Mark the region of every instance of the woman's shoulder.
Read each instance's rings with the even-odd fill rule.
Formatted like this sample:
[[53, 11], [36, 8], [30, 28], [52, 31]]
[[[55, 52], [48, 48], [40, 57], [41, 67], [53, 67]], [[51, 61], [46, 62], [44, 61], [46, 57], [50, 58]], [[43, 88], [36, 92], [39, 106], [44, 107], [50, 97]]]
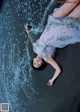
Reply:
[[45, 46], [42, 42], [40, 42], [39, 38], [37, 41], [33, 43], [33, 48], [34, 52], [38, 54], [42, 52]]
[[46, 62], [50, 63], [50, 62], [52, 58], [52, 56], [50, 55], [46, 55]]

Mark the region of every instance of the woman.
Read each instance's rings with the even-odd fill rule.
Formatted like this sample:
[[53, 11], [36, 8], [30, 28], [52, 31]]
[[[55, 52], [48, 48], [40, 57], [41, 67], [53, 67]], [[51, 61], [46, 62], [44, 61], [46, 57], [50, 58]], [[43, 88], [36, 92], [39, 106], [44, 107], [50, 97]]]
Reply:
[[[38, 69], [42, 66], [44, 66], [44, 61], [42, 60], [44, 60], [52, 66], [55, 70], [55, 72], [53, 76], [48, 82], [47, 84], [51, 87], [56, 78], [60, 75], [61, 71], [61, 69], [58, 64], [54, 59], [52, 56], [55, 52], [55, 49], [58, 48], [62, 48], [70, 44], [73, 44], [77, 42], [80, 42], [80, 11], [79, 13], [80, 9], [80, 3], [78, 2], [74, 2], [76, 3], [65, 3], [55, 12], [49, 16], [48, 20], [48, 24], [47, 24], [45, 29], [39, 39], [34, 43], [33, 44], [33, 49], [36, 54], [37, 54], [36, 58], [33, 59], [33, 64], [34, 68]], [[29, 29], [28, 31], [29, 26], [27, 23], [25, 27], [28, 34]]]

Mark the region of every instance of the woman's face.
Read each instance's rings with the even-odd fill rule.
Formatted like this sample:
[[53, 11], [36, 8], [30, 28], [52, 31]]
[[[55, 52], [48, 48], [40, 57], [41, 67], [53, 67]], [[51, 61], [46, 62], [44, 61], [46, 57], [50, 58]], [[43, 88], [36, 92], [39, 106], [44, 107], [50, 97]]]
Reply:
[[33, 59], [33, 65], [35, 68], [39, 68], [42, 64], [43, 63], [42, 59], [41, 59], [37, 57]]

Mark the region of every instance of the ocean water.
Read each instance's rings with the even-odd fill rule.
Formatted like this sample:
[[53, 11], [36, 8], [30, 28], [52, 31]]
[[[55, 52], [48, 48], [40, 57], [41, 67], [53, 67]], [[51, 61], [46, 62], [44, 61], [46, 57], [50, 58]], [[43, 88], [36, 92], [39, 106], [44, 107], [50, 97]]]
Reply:
[[[32, 25], [34, 34], [37, 34], [43, 30], [46, 22], [47, 21], [48, 13], [49, 15], [52, 11], [54, 7], [54, 0], [4, 0], [1, 5], [2, 5], [0, 8], [0, 103], [9, 103], [10, 105], [10, 112], [29, 112], [28, 107], [31, 103], [37, 102], [37, 95], [39, 94], [35, 89], [35, 88], [32, 83], [33, 77], [31, 73], [30, 58], [30, 56], [28, 46], [28, 40], [27, 42], [24, 26], [24, 24], [28, 22], [29, 23]], [[33, 110], [31, 111], [30, 109], [30, 112], [34, 112]]]

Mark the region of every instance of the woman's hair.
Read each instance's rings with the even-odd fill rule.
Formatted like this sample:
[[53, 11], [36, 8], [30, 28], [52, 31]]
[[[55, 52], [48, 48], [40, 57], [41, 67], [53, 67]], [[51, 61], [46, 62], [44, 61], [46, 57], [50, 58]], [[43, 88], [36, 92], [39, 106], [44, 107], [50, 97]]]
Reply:
[[39, 68], [34, 67], [33, 64], [33, 59], [32, 62], [32, 68], [35, 70], [39, 70], [37, 71], [43, 70], [47, 67], [47, 63], [42, 59], [43, 63], [42, 64]]

